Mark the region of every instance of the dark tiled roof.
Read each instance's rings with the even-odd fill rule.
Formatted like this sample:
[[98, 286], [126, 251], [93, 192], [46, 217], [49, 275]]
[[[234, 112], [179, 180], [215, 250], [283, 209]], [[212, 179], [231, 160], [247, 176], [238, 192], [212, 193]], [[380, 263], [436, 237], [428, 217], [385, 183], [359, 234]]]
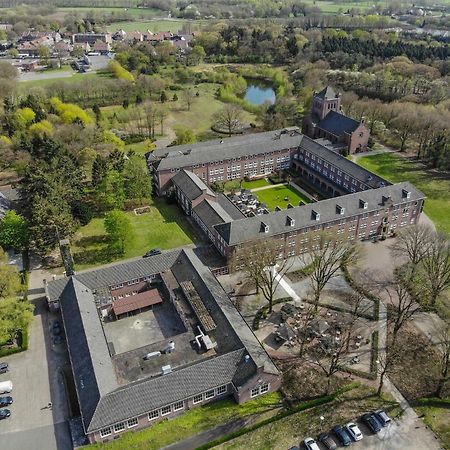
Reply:
[[118, 387], [102, 326], [99, 318], [92, 291], [74, 277], [69, 277], [61, 296], [61, 307], [68, 348], [82, 415], [85, 427], [89, 424], [93, 416], [100, 398]]
[[328, 86], [323, 89], [323, 90], [316, 94], [315, 93], [315, 97], [328, 100], [337, 98], [336, 94], [334, 90], [331, 86]]
[[296, 148], [301, 143], [302, 136], [297, 126], [285, 129], [267, 132], [250, 134], [192, 144], [176, 146], [164, 149], [156, 150], [149, 155], [149, 161], [154, 161], [163, 158], [156, 162], [157, 170], [163, 170], [187, 167], [198, 164], [207, 163], [241, 157], [249, 155], [256, 155], [289, 148]]
[[230, 215], [233, 220], [241, 219], [245, 217], [245, 216], [240, 209], [229, 200], [228, 197], [223, 194], [218, 194], [217, 197], [218, 202], [226, 212]]
[[[313, 226], [322, 225], [328, 222], [342, 219], [360, 214], [362, 210], [360, 204], [360, 200], [367, 202], [369, 207], [363, 212], [369, 212], [380, 208], [383, 196], [391, 196], [394, 205], [406, 201], [403, 197], [402, 189], [412, 192], [408, 202], [425, 198], [424, 194], [417, 189], [409, 182], [404, 182], [398, 184], [351, 194], [293, 208], [271, 213], [260, 217], [247, 218], [215, 226], [216, 230], [229, 245], [233, 245], [259, 238], [263, 239], [272, 236]], [[269, 233], [263, 233], [261, 225], [262, 221], [269, 226]], [[345, 208], [345, 213], [341, 215], [337, 213], [337, 205]], [[295, 227], [288, 226], [288, 216], [295, 220]], [[320, 220], [316, 221], [313, 217], [313, 211], [320, 214]]]
[[391, 184], [389, 182], [371, 172], [329, 148], [319, 141], [305, 136], [299, 148], [313, 154], [358, 180], [371, 188], [376, 188]]
[[317, 125], [317, 127], [326, 131], [336, 136], [340, 136], [346, 133], [353, 133], [362, 123], [358, 121], [335, 111], [330, 111]]
[[209, 188], [198, 176], [191, 172], [185, 170], [181, 170], [172, 178], [172, 182], [192, 201], [199, 197], [203, 193], [207, 193], [212, 196], [216, 196]]
[[208, 200], [210, 199], [205, 199], [195, 207], [194, 206], [193, 210], [199, 217], [208, 229], [212, 232], [213, 230], [213, 226], [215, 225], [233, 220], [233, 218], [224, 210], [220, 204], [214, 201]]

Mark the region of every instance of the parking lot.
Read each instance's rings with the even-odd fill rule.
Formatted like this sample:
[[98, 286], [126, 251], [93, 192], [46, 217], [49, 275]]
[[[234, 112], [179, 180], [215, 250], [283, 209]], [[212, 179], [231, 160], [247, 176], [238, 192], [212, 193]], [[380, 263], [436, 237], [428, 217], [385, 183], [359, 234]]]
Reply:
[[[64, 382], [60, 369], [67, 363], [67, 351], [64, 343], [57, 346], [53, 345], [51, 337], [51, 326], [56, 317], [48, 312], [45, 301], [36, 299], [43, 295], [37, 287], [30, 296], [36, 307], [34, 320], [30, 328], [29, 339], [29, 347], [27, 351], [6, 357], [0, 359], [9, 364], [9, 372], [0, 375], [0, 381], [12, 380], [13, 388], [11, 395], [14, 402], [9, 408], [12, 416], [0, 422], [0, 439], [3, 448], [10, 450], [64, 450], [72, 448], [67, 422], [67, 402], [65, 393]], [[52, 402], [52, 408], [48, 408], [48, 402]]]

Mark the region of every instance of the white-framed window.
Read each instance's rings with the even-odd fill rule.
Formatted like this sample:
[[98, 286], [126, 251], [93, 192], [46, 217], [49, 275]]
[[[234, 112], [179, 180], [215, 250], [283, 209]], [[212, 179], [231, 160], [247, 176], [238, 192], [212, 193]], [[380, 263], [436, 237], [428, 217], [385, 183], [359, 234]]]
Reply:
[[167, 405], [169, 406], [162, 407], [161, 410], [161, 415], [163, 416], [171, 413], [172, 411], [172, 405]]
[[127, 421], [127, 425], [129, 429], [130, 428], [134, 427], [138, 425], [138, 419], [136, 418], [132, 418]]
[[111, 427], [107, 427], [105, 428], [100, 430], [100, 436], [103, 438], [108, 436], [112, 434], [112, 429]]
[[174, 411], [178, 411], [184, 409], [184, 401], [180, 401], [173, 404], [173, 409]]
[[199, 403], [203, 401], [203, 394], [200, 394], [193, 397], [193, 403], [195, 404]]
[[228, 386], [224, 385], [217, 388], [217, 395], [221, 395], [227, 392], [227, 387]]
[[149, 421], [157, 419], [159, 416], [159, 410], [155, 410], [148, 413], [148, 419]]
[[257, 388], [253, 388], [251, 391], [251, 396], [252, 398], [258, 396], [259, 394], [259, 387], [255, 387]]
[[214, 397], [215, 396], [215, 392], [213, 388], [212, 390], [206, 392], [205, 395], [205, 399], [210, 399]]
[[123, 422], [115, 424], [113, 428], [114, 428], [114, 432], [117, 433], [121, 432], [121, 431], [125, 430], [125, 422]]
[[263, 394], [268, 392], [269, 390], [269, 384], [267, 383], [262, 385], [261, 385], [260, 389], [260, 393]]

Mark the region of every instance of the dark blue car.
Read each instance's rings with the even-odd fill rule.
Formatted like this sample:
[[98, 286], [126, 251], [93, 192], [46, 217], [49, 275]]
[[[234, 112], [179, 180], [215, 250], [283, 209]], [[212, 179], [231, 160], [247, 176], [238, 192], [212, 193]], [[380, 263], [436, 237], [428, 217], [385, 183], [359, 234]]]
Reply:
[[347, 446], [348, 446], [352, 444], [352, 440], [350, 435], [349, 434], [346, 429], [341, 426], [338, 425], [333, 428], [333, 431], [342, 445]]
[[375, 415], [373, 414], [364, 414], [361, 419], [364, 423], [373, 433], [377, 433], [381, 430], [382, 426]]

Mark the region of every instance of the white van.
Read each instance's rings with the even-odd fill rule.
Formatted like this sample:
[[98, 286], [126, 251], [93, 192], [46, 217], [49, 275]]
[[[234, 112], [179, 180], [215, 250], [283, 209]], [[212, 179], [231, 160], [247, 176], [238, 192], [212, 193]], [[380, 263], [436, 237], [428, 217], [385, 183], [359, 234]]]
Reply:
[[13, 385], [11, 381], [4, 381], [0, 382], [0, 394], [9, 393], [12, 391], [13, 387]]

